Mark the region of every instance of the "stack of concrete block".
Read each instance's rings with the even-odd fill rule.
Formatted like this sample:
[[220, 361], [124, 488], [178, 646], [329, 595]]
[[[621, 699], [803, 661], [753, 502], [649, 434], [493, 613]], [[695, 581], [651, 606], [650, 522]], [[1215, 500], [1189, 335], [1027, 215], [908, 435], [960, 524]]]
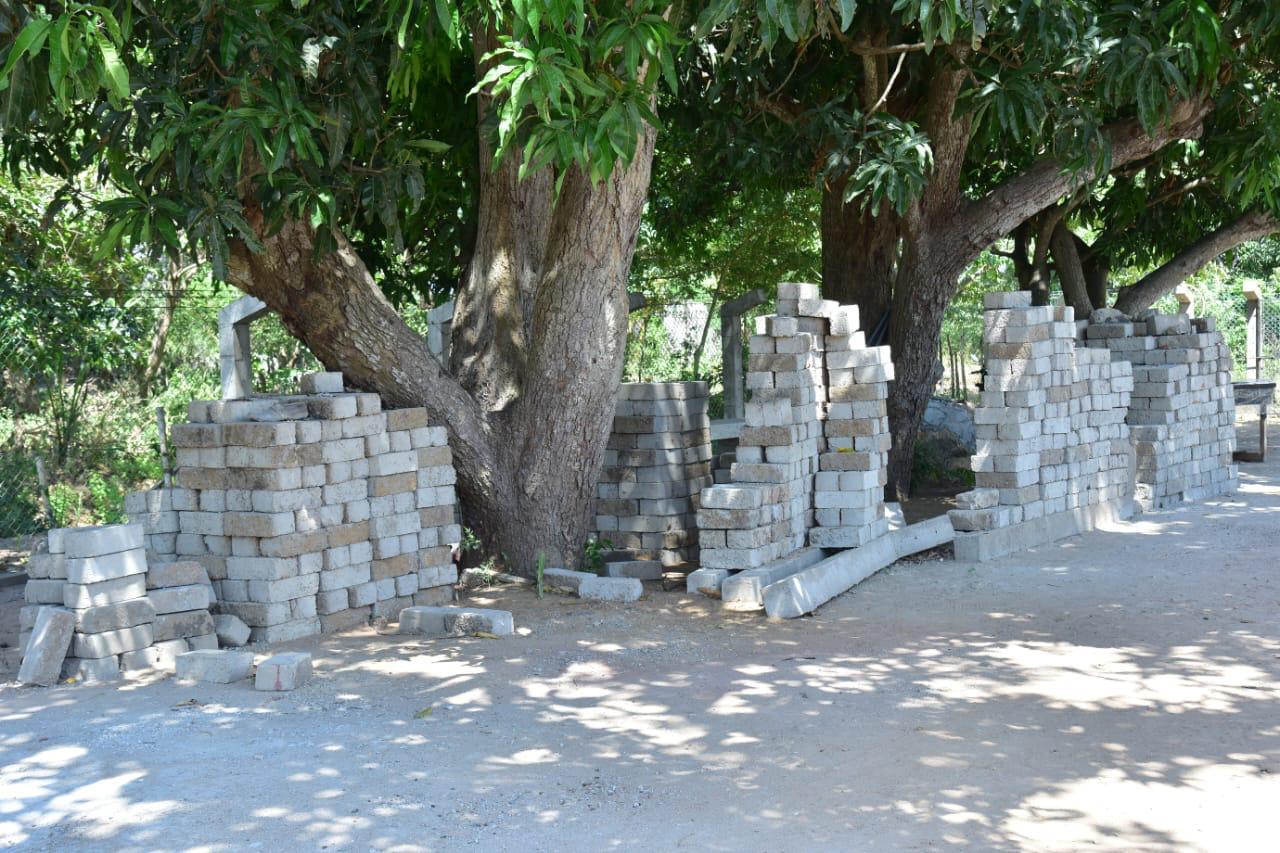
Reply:
[[704, 490], [698, 520], [705, 569], [751, 570], [780, 560], [808, 545], [838, 548], [861, 546], [888, 531], [882, 498], [889, 441], [885, 402], [893, 374], [887, 347], [867, 348], [858, 326], [858, 309], [822, 299], [815, 284], [781, 284], [776, 315], [760, 318], [750, 344], [747, 384], [753, 396], [746, 406], [746, 421], [728, 483]]
[[648, 564], [628, 569], [650, 570], [644, 577], [660, 576], [663, 568], [678, 568], [699, 559], [694, 515], [700, 491], [712, 483], [708, 386], [706, 382], [646, 382], [621, 385], [612, 430], [607, 447], [596, 507], [596, 535], [628, 555], [628, 562]]
[[40, 608], [44, 606], [62, 607], [64, 603], [64, 589], [67, 578], [67, 570], [65, 550], [65, 529], [54, 529], [38, 541], [26, 567], [28, 579], [24, 589], [24, 605], [19, 611], [19, 649], [24, 650], [36, 622]]
[[822, 423], [823, 445], [814, 491], [815, 527], [809, 531], [809, 544], [822, 548], [859, 547], [889, 532], [884, 505], [884, 486], [887, 480], [888, 455], [891, 444], [886, 407], [888, 384], [895, 377], [888, 346], [866, 348], [863, 334], [859, 331], [857, 306], [840, 306], [831, 314], [825, 348], [829, 400]]
[[202, 649], [216, 649], [219, 645], [210, 608], [214, 599], [213, 589], [203, 565], [194, 561], [152, 561], [149, 565], [146, 577], [147, 595], [155, 611], [153, 646], [121, 656], [123, 668], [127, 670], [153, 668], [172, 670], [177, 656], [191, 650]]
[[343, 392], [340, 374], [315, 374], [303, 378], [304, 395], [193, 403], [188, 408], [189, 423], [173, 426], [170, 437], [177, 453], [176, 487], [131, 498], [131, 510], [147, 525], [148, 545], [162, 559], [200, 562], [213, 585], [216, 612], [237, 616], [251, 627], [253, 641], [275, 642], [354, 625], [376, 616], [394, 618], [404, 606], [452, 601], [452, 584], [457, 581], [451, 555], [462, 534], [456, 522], [455, 476], [444, 429], [430, 426], [422, 408], [384, 412], [377, 394]]
[[[1083, 508], [1125, 503], [1132, 494], [1131, 451], [1125, 418], [1134, 381], [1128, 365], [1075, 346], [1076, 325], [1071, 307], [1055, 306], [1032, 307], [1030, 292], [987, 294], [984, 321], [984, 345], [987, 371], [980, 405], [974, 413], [978, 445], [972, 463], [978, 489], [960, 495], [950, 517], [957, 532], [993, 531]], [[957, 539], [958, 556], [963, 537]]]
[[123, 524], [98, 527], [74, 528], [61, 531], [50, 540], [50, 552], [65, 554], [67, 579], [64, 589], [64, 605], [75, 614], [75, 627], [70, 654], [64, 664], [64, 675], [82, 680], [108, 680], [119, 675], [122, 655], [131, 655], [152, 646], [154, 636], [155, 608], [147, 595], [146, 576], [148, 569], [141, 524]]
[[1095, 312], [1096, 322], [1090, 322], [1083, 331], [1088, 346], [1109, 351], [1112, 360], [1131, 363], [1135, 385], [1127, 418], [1137, 457], [1136, 500], [1145, 509], [1164, 507], [1186, 500], [1234, 492], [1239, 476], [1232, 459], [1235, 437], [1230, 350], [1211, 320], [1146, 311], [1131, 320], [1113, 311]]

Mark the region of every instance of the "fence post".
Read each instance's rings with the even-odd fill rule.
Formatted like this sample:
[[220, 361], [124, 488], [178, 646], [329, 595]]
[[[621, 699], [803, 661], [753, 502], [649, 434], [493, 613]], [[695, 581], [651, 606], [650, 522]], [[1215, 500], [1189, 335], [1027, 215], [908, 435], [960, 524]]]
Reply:
[[1262, 380], [1262, 366], [1264, 339], [1261, 294], [1258, 281], [1247, 278], [1242, 284], [1242, 289], [1246, 302], [1246, 330], [1245, 379]]
[[42, 456], [36, 455], [34, 459], [37, 475], [39, 492], [45, 514], [51, 528], [56, 527], [58, 522], [54, 515], [50, 495], [48, 474], [45, 462]]
[[764, 289], [756, 288], [726, 303], [720, 308], [725, 420], [742, 420], [745, 416], [744, 382], [745, 378], [742, 351], [742, 316], [749, 310], [768, 301]]
[[172, 476], [169, 450], [167, 440], [167, 422], [165, 409], [158, 406], [155, 410], [159, 440], [159, 447], [162, 463], [162, 481], [165, 488], [172, 487]]

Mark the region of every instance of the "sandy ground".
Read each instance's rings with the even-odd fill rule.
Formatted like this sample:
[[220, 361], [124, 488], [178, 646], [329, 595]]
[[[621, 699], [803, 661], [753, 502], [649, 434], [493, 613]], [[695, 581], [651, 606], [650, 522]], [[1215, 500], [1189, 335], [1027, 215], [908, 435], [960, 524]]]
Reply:
[[656, 591], [636, 606], [596, 605], [509, 588], [475, 596], [478, 603], [513, 609], [521, 635], [511, 639], [417, 640], [363, 631], [287, 644], [315, 654], [315, 681], [290, 695], [257, 694], [249, 684], [182, 686], [171, 680], [43, 690], [0, 686], [0, 844], [37, 850], [312, 849], [561, 850], [565, 849], [854, 850], [1275, 850], [1280, 819], [1280, 463], [1245, 467], [1240, 495], [1171, 511], [980, 566], [951, 562], [899, 563], [808, 618], [783, 624], [723, 613], [709, 600]]

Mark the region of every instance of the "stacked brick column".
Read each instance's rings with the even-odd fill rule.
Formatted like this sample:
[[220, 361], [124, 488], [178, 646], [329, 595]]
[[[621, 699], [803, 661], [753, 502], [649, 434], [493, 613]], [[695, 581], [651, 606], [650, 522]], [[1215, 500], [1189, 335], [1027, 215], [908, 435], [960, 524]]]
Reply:
[[455, 522], [454, 474], [443, 428], [429, 426], [424, 409], [383, 412], [377, 395], [341, 393], [341, 378], [333, 373], [304, 377], [306, 395], [190, 404], [189, 423], [172, 427], [172, 441], [178, 452], [177, 488], [152, 492], [146, 499], [149, 545], [162, 557], [200, 562], [211, 577], [219, 611], [236, 615], [252, 628], [254, 641], [274, 642], [357, 624], [373, 616], [395, 617], [404, 606], [450, 601], [456, 576], [450, 555], [461, 534]]
[[51, 534], [50, 552], [64, 551], [68, 578], [64, 590], [64, 604], [76, 614], [76, 629], [63, 673], [69, 675], [104, 679], [112, 677], [120, 671], [120, 657], [143, 650], [152, 645], [154, 634], [155, 609], [147, 597], [145, 577], [147, 570], [142, 528], [138, 525], [116, 525], [108, 527], [67, 529]]
[[1124, 422], [1134, 381], [1128, 365], [1076, 347], [1073, 309], [1058, 306], [1030, 307], [1030, 292], [987, 294], [984, 321], [984, 343], [987, 371], [980, 405], [975, 412], [978, 451], [971, 459], [978, 489], [960, 495], [950, 517], [957, 531], [994, 530], [1060, 513], [1128, 499], [1131, 489], [1129, 434]]
[[666, 382], [662, 383], [625, 383], [620, 387], [616, 411], [598, 491], [596, 523], [597, 535], [618, 549], [630, 551], [634, 559], [659, 561], [666, 567], [677, 567], [699, 559], [694, 515], [700, 490], [712, 483], [708, 387], [705, 382]]
[[893, 380], [893, 369], [888, 346], [868, 348], [859, 329], [857, 306], [842, 306], [831, 314], [825, 349], [829, 401], [823, 422], [823, 450], [819, 460], [820, 471], [815, 478], [815, 527], [808, 533], [811, 545], [828, 548], [858, 547], [886, 533], [889, 526], [884, 513], [883, 488], [887, 480], [888, 453], [891, 445], [886, 408], [889, 381]]
[[1162, 315], [1148, 310], [1131, 321], [1116, 312], [1094, 312], [1099, 322], [1090, 323], [1084, 331], [1088, 347], [1108, 349], [1112, 359], [1132, 364], [1135, 385], [1127, 419], [1137, 455], [1136, 501], [1145, 509], [1163, 507], [1188, 499], [1196, 499], [1235, 491], [1238, 474], [1232, 460], [1234, 445], [1234, 399], [1231, 387], [1231, 354], [1212, 320], [1190, 319], [1183, 315]]
[[861, 545], [887, 531], [882, 498], [889, 441], [885, 405], [892, 368], [887, 347], [868, 349], [858, 328], [857, 308], [821, 299], [816, 284], [779, 285], [778, 314], [757, 320], [757, 334], [751, 338], [747, 382], [753, 398], [746, 404], [746, 421], [730, 476], [732, 482], [704, 490], [698, 518], [703, 568], [750, 569], [780, 559], [808, 545], [839, 548]]

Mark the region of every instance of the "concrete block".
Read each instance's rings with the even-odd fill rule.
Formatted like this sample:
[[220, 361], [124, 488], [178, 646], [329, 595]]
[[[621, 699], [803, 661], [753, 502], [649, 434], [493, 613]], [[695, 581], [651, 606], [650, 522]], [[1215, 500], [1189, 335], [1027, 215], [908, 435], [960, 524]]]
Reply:
[[138, 598], [132, 600], [97, 606], [75, 611], [77, 632], [90, 634], [133, 627], [154, 621], [156, 611], [151, 601], [147, 598]]
[[302, 375], [300, 379], [301, 390], [303, 394], [320, 394], [343, 393], [343, 374], [339, 372], [317, 372]]
[[184, 681], [218, 683], [232, 683], [249, 677], [253, 669], [253, 653], [224, 650], [195, 650], [176, 656], [176, 678]]
[[202, 584], [191, 584], [150, 590], [148, 596], [157, 614], [165, 614], [196, 610], [207, 609], [210, 605], [210, 587]]
[[149, 563], [146, 578], [147, 589], [153, 589], [184, 586], [194, 584], [209, 584], [209, 578], [206, 569], [199, 563], [192, 561], [177, 561]]
[[[215, 632], [218, 641], [222, 646], [231, 647], [238, 647], [247, 644], [250, 638], [250, 628], [239, 618], [230, 614], [218, 614], [213, 617]], [[346, 602], [345, 593], [342, 597], [344, 607]]]
[[201, 609], [176, 613], [158, 614], [152, 627], [155, 641], [162, 641], [214, 634], [214, 624], [208, 610]]
[[437, 636], [462, 635], [482, 630], [501, 636], [514, 634], [513, 617], [509, 611], [479, 608], [415, 606], [403, 609], [400, 614], [400, 634], [421, 634]]
[[140, 574], [89, 584], [78, 584], [68, 583], [63, 586], [63, 604], [70, 609], [84, 609], [143, 597], [147, 594], [145, 576]]
[[598, 576], [592, 573], [576, 571], [560, 568], [546, 568], [543, 574], [544, 585], [549, 588], [564, 589], [576, 593], [583, 581]]
[[605, 576], [613, 578], [634, 578], [642, 580], [661, 580], [664, 569], [662, 562], [658, 560], [630, 560], [609, 562], [605, 564]]
[[632, 602], [638, 600], [643, 593], [643, 587], [641, 581], [636, 578], [616, 578], [590, 575], [581, 581], [577, 589], [577, 593], [580, 598], [591, 600], [622, 602]]
[[139, 545], [137, 548], [94, 557], [67, 559], [67, 579], [70, 583], [81, 584], [88, 584], [146, 573], [147, 567], [145, 552]]
[[26, 583], [24, 589], [24, 600], [28, 605], [53, 604], [62, 604], [65, 596], [64, 588], [66, 584], [64, 581], [52, 579], [29, 579]]
[[686, 589], [689, 594], [699, 593], [717, 598], [721, 596], [722, 585], [729, 576], [729, 572], [724, 569], [700, 568], [689, 574], [686, 579]]
[[80, 683], [99, 683], [115, 681], [120, 678], [121, 673], [119, 657], [113, 655], [95, 659], [67, 658], [63, 663], [62, 678]]
[[93, 557], [143, 548], [145, 530], [141, 524], [118, 524], [96, 527], [72, 528], [66, 529], [62, 536], [67, 560]]
[[152, 644], [154, 637], [153, 626], [150, 622], [132, 627], [89, 634], [77, 633], [73, 637], [72, 654], [75, 658], [94, 659], [116, 655], [144, 648]]
[[190, 647], [185, 639], [176, 639], [156, 643], [147, 648], [124, 653], [120, 657], [120, 668], [125, 672], [156, 670], [171, 672], [175, 671], [177, 657], [189, 651]]
[[32, 634], [28, 642], [17, 677], [18, 683], [41, 686], [51, 686], [57, 682], [72, 641], [76, 617], [69, 611], [54, 607], [42, 607], [38, 612]]
[[310, 653], [300, 652], [289, 652], [272, 655], [257, 665], [255, 677], [255, 689], [262, 691], [290, 691], [300, 686], [310, 679], [312, 671], [312, 659]]

